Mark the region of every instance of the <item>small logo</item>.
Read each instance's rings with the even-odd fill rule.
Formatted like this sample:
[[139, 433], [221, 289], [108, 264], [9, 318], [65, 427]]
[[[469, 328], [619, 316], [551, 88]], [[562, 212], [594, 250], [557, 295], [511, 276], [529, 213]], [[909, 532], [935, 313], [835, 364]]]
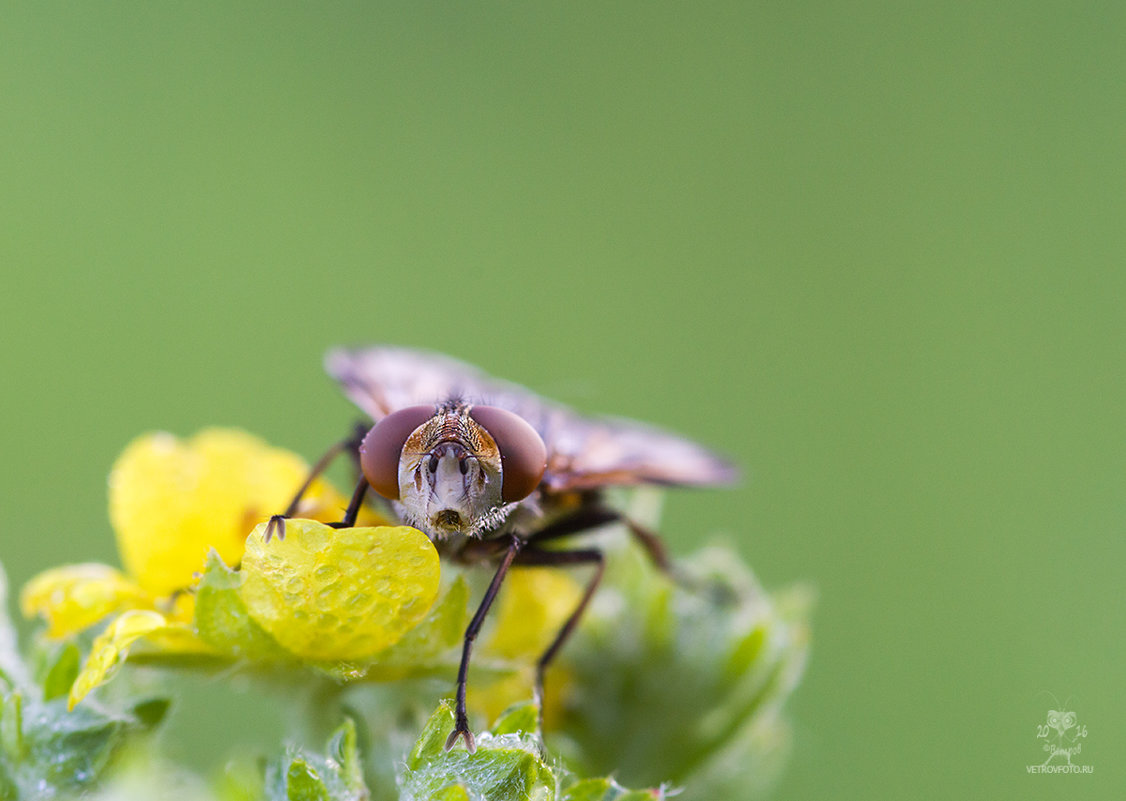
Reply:
[[1067, 709], [1067, 704], [1059, 705], [1060, 709], [1049, 709], [1046, 716], [1046, 722], [1036, 725], [1036, 735], [1046, 756], [1044, 762], [1038, 765], [1026, 765], [1027, 773], [1076, 773], [1093, 773], [1093, 766], [1078, 764], [1077, 758], [1081, 755], [1084, 741], [1088, 735], [1087, 725], [1079, 723], [1076, 712]]

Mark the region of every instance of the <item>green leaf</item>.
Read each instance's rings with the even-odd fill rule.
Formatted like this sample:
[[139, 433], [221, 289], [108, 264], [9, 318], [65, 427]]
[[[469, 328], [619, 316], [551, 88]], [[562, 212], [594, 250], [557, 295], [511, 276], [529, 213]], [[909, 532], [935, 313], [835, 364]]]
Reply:
[[133, 705], [131, 712], [141, 726], [147, 729], [155, 729], [166, 717], [171, 705], [171, 700], [162, 696], [141, 701]]
[[286, 801], [329, 801], [329, 791], [315, 769], [302, 758], [298, 757], [292, 760], [286, 773]]
[[[356, 747], [356, 733], [354, 724], [349, 718], [328, 739], [325, 755], [314, 754], [302, 749], [291, 749], [284, 759], [273, 763], [267, 768], [264, 782], [265, 796], [270, 801], [367, 801], [371, 795], [363, 780], [362, 770]], [[228, 794], [238, 798], [246, 797], [249, 786], [245, 778], [231, 777], [239, 780], [229, 782]]]
[[329, 741], [327, 751], [328, 759], [335, 764], [341, 780], [349, 789], [359, 793], [364, 789], [364, 783], [362, 767], [357, 750], [357, 736], [355, 722], [350, 718], [346, 718], [344, 723], [334, 732]]
[[431, 796], [430, 801], [472, 801], [468, 791], [463, 785], [452, 785], [437, 791]]
[[442, 701], [427, 722], [420, 736], [408, 756], [406, 764], [408, 769], [413, 770], [419, 769], [429, 762], [438, 759], [444, 752], [444, 744], [449, 734], [455, 726], [453, 710], [447, 701]]
[[17, 760], [23, 759], [27, 752], [27, 746], [23, 734], [23, 694], [18, 691], [12, 691], [5, 696], [0, 707], [0, 745], [7, 754]]
[[5, 611], [5, 582], [0, 569], [0, 661], [5, 679], [0, 687], [0, 799], [19, 799], [71, 797], [83, 794], [98, 781], [132, 735], [141, 731], [137, 718], [127, 714], [115, 714], [95, 705], [86, 705], [72, 713], [67, 712], [65, 695], [77, 672], [79, 656], [74, 645], [65, 646], [44, 666], [42, 689], [31, 682], [30, 675], [16, 649], [16, 641]]
[[229, 760], [225, 765], [215, 784], [215, 795], [219, 801], [261, 801], [266, 798], [264, 767], [261, 761], [242, 756]]
[[568, 788], [562, 797], [560, 801], [658, 801], [665, 798], [663, 789], [637, 790], [628, 790], [620, 786], [612, 778], [599, 778], [580, 781]]
[[635, 545], [612, 553], [606, 581], [573, 642], [562, 652], [561, 667], [577, 690], [564, 700], [563, 731], [567, 736], [558, 743], [580, 771], [596, 775], [612, 773], [630, 784], [655, 786], [667, 781], [685, 786], [683, 800], [708, 797], [695, 792], [706, 784], [701, 774], [721, 768], [718, 758], [735, 741], [753, 744], [757, 752], [742, 754], [743, 775], [759, 771], [758, 757], [777, 754], [779, 739], [745, 737], [751, 728], [764, 733], [802, 673], [808, 642], [808, 605], [777, 602], [762, 590], [737, 555], [728, 549], [708, 548], [684, 564], [690, 578], [678, 584], [656, 570]]
[[[443, 701], [431, 717], [407, 760], [404, 772], [400, 779], [401, 801], [431, 801], [435, 799], [468, 799], [472, 801], [554, 801], [557, 778], [542, 757], [535, 738], [511, 733], [483, 733], [477, 739], [477, 751], [472, 754], [460, 746], [446, 752], [444, 744], [454, 727], [454, 717], [448, 703]], [[524, 716], [522, 711], [510, 720], [514, 721]]]
[[127, 736], [138, 728], [133, 720], [125, 716], [113, 716], [87, 705], [68, 713], [62, 698], [36, 708], [33, 716], [28, 716], [23, 738], [26, 745], [26, 761], [21, 778], [27, 780], [36, 779], [61, 790], [76, 790], [92, 785], [102, 774], [125, 743]]
[[232, 657], [264, 661], [293, 662], [294, 658], [251, 618], [238, 591], [242, 579], [239, 572], [226, 566], [213, 549], [208, 555], [196, 596], [194, 624], [201, 639]]
[[533, 733], [537, 732], [538, 726], [538, 706], [533, 702], [529, 701], [515, 704], [504, 711], [491, 729], [494, 735], [526, 732]]
[[73, 683], [78, 674], [81, 660], [81, 656], [78, 647], [73, 643], [67, 643], [59, 652], [55, 660], [51, 665], [43, 682], [43, 697], [46, 702], [59, 697], [64, 697], [68, 694]]
[[765, 625], [759, 625], [752, 628], [743, 635], [736, 638], [730, 649], [729, 655], [723, 667], [725, 679], [729, 681], [737, 681], [739, 677], [751, 671], [765, 644], [767, 636], [767, 629]]

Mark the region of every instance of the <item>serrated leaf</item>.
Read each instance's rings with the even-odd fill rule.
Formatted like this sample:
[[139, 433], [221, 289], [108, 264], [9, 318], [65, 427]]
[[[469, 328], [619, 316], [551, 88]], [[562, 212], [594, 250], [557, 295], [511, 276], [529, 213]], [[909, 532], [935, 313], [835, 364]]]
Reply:
[[470, 754], [462, 749], [456, 749], [406, 776], [402, 786], [402, 801], [431, 798], [437, 792], [445, 789], [454, 781], [464, 788], [468, 797], [474, 801], [550, 801], [554, 799], [555, 777], [549, 768], [534, 754], [514, 742], [509, 747], [498, 741], [491, 744], [479, 744], [476, 753]]
[[43, 681], [43, 700], [49, 701], [55, 698], [66, 696], [78, 675], [81, 657], [78, 647], [72, 643], [67, 643], [59, 652], [50, 667]]
[[267, 661], [293, 661], [294, 657], [285, 650], [260, 626], [252, 619], [239, 592], [242, 581], [240, 573], [228, 567], [216, 551], [210, 551], [196, 594], [194, 625], [200, 639], [231, 657]]
[[98, 779], [135, 726], [132, 720], [123, 716], [112, 716], [85, 706], [68, 713], [60, 698], [52, 703], [39, 706], [26, 727], [24, 734], [27, 756], [27, 769], [30, 775], [59, 790], [87, 787]]
[[[400, 779], [401, 801], [429, 801], [435, 797], [444, 798], [443, 793], [454, 792], [454, 799], [468, 798], [472, 801], [552, 801], [555, 796], [556, 777], [530, 738], [514, 734], [482, 734], [478, 739], [476, 752], [472, 754], [460, 746], [446, 752], [444, 744], [454, 727], [453, 714], [447, 702], [442, 702], [424, 728], [423, 732], [407, 760], [406, 769]], [[458, 795], [450, 787], [460, 787], [466, 795]]]
[[428, 720], [421, 734], [407, 758], [406, 765], [410, 770], [415, 770], [420, 768], [429, 761], [436, 759], [444, 752], [444, 745], [449, 733], [454, 729], [454, 716], [453, 711], [447, 701], [442, 701]]
[[[291, 748], [284, 759], [270, 763], [265, 771], [262, 796], [270, 801], [369, 801], [371, 794], [365, 784], [356, 743], [356, 730], [352, 720], [346, 718], [343, 724], [336, 729], [326, 743], [326, 751], [323, 755], [299, 748]], [[228, 782], [231, 786], [230, 795], [243, 799], [253, 787], [246, 777], [232, 776]]]

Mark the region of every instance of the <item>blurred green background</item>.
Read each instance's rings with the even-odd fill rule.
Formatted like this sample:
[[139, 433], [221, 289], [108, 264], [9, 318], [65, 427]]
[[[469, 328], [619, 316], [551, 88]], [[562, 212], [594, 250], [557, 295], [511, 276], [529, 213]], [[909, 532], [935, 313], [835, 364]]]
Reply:
[[[444, 350], [583, 409], [651, 420], [722, 448], [748, 468], [740, 489], [670, 495], [664, 531], [681, 552], [716, 536], [733, 538], [771, 588], [806, 579], [819, 589], [812, 662], [794, 701], [795, 753], [776, 798], [1120, 798], [1126, 750], [1124, 571], [1126, 514], [1126, 7], [1112, 3], [789, 4], [634, 3], [345, 5], [7, 4], [0, 23], [0, 372], [3, 376], [1, 556], [16, 584], [56, 562], [115, 559], [105, 508], [105, 475], [117, 452], [138, 432], [161, 427], [184, 435], [211, 423], [242, 425], [313, 459], [354, 417], [319, 367], [330, 343], [393, 342]], [[178, 709], [169, 749], [208, 770], [231, 739], [252, 738], [259, 725], [231, 711], [256, 700], [205, 685], [200, 702]], [[1029, 776], [1024, 767], [1044, 760], [1035, 726], [1064, 701], [1090, 729], [1079, 763], [1095, 766], [1092, 776]]]

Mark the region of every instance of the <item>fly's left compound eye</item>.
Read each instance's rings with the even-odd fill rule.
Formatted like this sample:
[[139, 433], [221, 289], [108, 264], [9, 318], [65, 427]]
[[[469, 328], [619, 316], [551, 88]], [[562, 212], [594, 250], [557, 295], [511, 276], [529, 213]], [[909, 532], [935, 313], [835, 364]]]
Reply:
[[519, 416], [506, 410], [489, 406], [474, 406], [469, 413], [471, 418], [483, 427], [495, 441], [500, 452], [502, 476], [502, 500], [507, 503], [518, 501], [526, 497], [534, 491], [541, 481], [546, 468], [546, 447], [541, 437], [532, 426]]
[[434, 407], [429, 405], [404, 408], [384, 417], [368, 432], [360, 446], [361, 469], [372, 488], [385, 498], [396, 500], [400, 498], [399, 479], [399, 466], [403, 449], [409, 436], [434, 415]]

